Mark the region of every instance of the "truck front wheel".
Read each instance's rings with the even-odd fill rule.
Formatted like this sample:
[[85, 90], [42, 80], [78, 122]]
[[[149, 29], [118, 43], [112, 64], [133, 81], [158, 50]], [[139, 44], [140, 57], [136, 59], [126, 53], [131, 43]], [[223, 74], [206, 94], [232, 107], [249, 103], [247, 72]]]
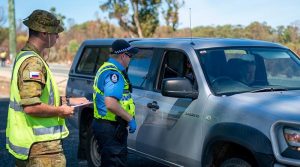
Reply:
[[228, 159], [223, 162], [222, 162], [220, 166], [223, 167], [251, 167], [251, 165], [246, 161], [240, 158], [232, 158]]
[[91, 129], [88, 135], [87, 150], [87, 156], [88, 166], [91, 167], [100, 167], [101, 165], [101, 156], [98, 152], [98, 143]]

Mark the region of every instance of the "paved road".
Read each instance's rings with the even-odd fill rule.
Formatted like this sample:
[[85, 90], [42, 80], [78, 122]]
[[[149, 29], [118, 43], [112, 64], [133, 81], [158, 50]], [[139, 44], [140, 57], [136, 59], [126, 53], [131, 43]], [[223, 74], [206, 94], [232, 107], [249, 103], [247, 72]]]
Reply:
[[8, 105], [7, 100], [9, 99], [0, 99], [0, 120], [1, 118], [0, 125], [0, 166], [7, 167], [13, 166], [13, 164], [14, 162], [12, 157], [8, 155], [8, 153], [5, 148], [5, 128], [6, 126], [7, 110]]
[[[0, 119], [3, 121], [0, 121], [0, 167], [13, 167], [14, 165], [14, 158], [9, 154], [5, 148], [5, 132], [7, 115], [8, 101], [8, 97], [4, 99], [1, 95], [0, 98], [0, 111]], [[63, 141], [63, 145], [67, 160], [68, 164], [66, 165], [69, 167], [77, 167], [75, 166], [83, 167], [87, 166], [85, 161], [81, 162], [80, 163], [77, 159], [77, 148], [73, 145], [78, 144], [78, 140], [77, 138], [78, 134], [78, 130], [74, 128], [67, 122], [67, 126], [69, 127], [70, 133], [69, 137]], [[70, 67], [65, 65], [55, 64], [50, 64], [50, 67], [58, 83], [59, 82], [66, 82], [67, 76], [68, 78], [69, 69]], [[0, 67], [0, 76], [10, 78], [11, 72], [11, 66], [8, 66], [4, 67]]]
[[[8, 98], [0, 98], [0, 120], [1, 118], [0, 125], [0, 167], [13, 167], [14, 165], [14, 158], [9, 154], [5, 148], [5, 133], [7, 114], [8, 102]], [[70, 134], [67, 138], [63, 140], [63, 146], [67, 161], [67, 167], [87, 167], [87, 165], [86, 161], [78, 161], [77, 156], [77, 147], [73, 147], [78, 144], [78, 130], [74, 128], [67, 122], [67, 125], [69, 129], [70, 133]], [[164, 165], [161, 165], [147, 159], [145, 159], [134, 154], [130, 153], [129, 152], [128, 161], [128, 167], [164, 167]]]
[[[7, 114], [8, 102], [8, 98], [4, 98], [0, 99], [0, 117], [2, 121], [0, 121], [0, 167], [13, 167], [14, 165], [14, 158], [9, 154], [5, 148], [5, 134], [6, 122]], [[77, 136], [78, 130], [77, 130], [73, 128], [68, 124], [66, 125], [69, 127], [70, 133], [69, 137], [63, 141], [64, 152], [65, 152], [67, 160], [67, 166], [70, 167], [77, 167], [75, 166], [83, 167], [87, 166], [85, 161], [79, 162], [77, 159], [77, 148], [73, 146], [78, 142]]]
[[[5, 148], [5, 133], [7, 114], [8, 102], [8, 98], [4, 98], [0, 96], [0, 120], [1, 118], [0, 125], [0, 167], [14, 167], [14, 158], [9, 154]], [[78, 144], [78, 130], [71, 126], [67, 120], [67, 126], [70, 132], [69, 136], [63, 140], [63, 146], [67, 161], [67, 167], [86, 167], [87, 165], [86, 161], [78, 161], [77, 156], [77, 147], [73, 147]], [[128, 161], [128, 167], [164, 167], [164, 166], [138, 156], [134, 154], [129, 152]], [[52, 71], [58, 83], [66, 84], [66, 80], [69, 72], [70, 66], [58, 64], [50, 64], [50, 68]], [[2, 66], [0, 69], [0, 76], [5, 77], [10, 77], [11, 73], [11, 68], [12, 67], [8, 66], [3, 68]]]

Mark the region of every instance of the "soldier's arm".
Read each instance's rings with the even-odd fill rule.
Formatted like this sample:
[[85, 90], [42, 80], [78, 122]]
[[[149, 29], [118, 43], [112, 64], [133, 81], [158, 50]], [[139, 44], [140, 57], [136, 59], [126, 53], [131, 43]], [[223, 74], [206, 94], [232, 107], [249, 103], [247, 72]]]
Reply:
[[62, 96], [60, 97], [61, 99], [61, 105], [70, 105], [72, 106], [82, 104], [88, 103], [91, 102], [84, 97], [70, 97]]
[[46, 77], [47, 77], [46, 69], [43, 63], [39, 58], [35, 57], [30, 57], [24, 61], [20, 67], [18, 74], [18, 86], [20, 94], [21, 100], [21, 104], [23, 107], [25, 113], [33, 116], [42, 117], [48, 117], [57, 116], [66, 117], [72, 115], [74, 111], [73, 107], [63, 106], [57, 107], [42, 103], [40, 98], [42, 91], [45, 86]]
[[58, 116], [64, 118], [72, 116], [74, 113], [74, 108], [72, 107], [66, 106], [68, 105], [64, 105], [57, 107], [53, 106], [42, 103], [38, 104], [37, 104], [26, 106], [24, 106], [24, 112], [29, 115], [37, 117], [49, 117]]
[[21, 100], [21, 104], [24, 106], [37, 104], [41, 103], [40, 97], [43, 89], [45, 85], [47, 75], [46, 70], [46, 69], [43, 64], [43, 63], [39, 58], [35, 57], [31, 57], [24, 60], [24, 61], [20, 67], [18, 73], [18, 86]]
[[70, 100], [69, 101], [70, 105], [75, 105], [88, 103], [91, 102], [84, 97], [72, 97], [68, 99]]

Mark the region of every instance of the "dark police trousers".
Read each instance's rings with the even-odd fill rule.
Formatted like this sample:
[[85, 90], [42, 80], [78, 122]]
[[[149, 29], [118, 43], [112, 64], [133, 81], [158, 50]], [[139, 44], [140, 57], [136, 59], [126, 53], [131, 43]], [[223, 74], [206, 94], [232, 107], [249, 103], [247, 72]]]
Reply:
[[95, 137], [98, 142], [99, 146], [98, 152], [101, 157], [101, 167], [120, 167], [127, 166], [127, 143], [128, 131], [126, 127], [128, 125], [121, 124], [117, 122], [115, 122], [99, 119], [95, 120], [95, 118], [94, 118], [92, 126]]

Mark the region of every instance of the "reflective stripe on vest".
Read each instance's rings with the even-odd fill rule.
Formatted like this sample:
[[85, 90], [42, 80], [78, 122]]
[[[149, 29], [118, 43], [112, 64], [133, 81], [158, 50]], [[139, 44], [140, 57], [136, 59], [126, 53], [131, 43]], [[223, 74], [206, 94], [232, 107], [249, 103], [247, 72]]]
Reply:
[[23, 107], [17, 102], [15, 100], [13, 101], [10, 100], [9, 107], [15, 110], [16, 111], [21, 111], [22, 112], [23, 111]]
[[7, 136], [6, 139], [6, 144], [8, 144], [11, 149], [15, 151], [13, 152], [16, 152], [17, 153], [25, 156], [29, 154], [30, 149], [23, 147], [13, 145], [9, 140]]
[[122, 97], [120, 100], [121, 101], [126, 101], [130, 99], [131, 98], [131, 94], [127, 94], [123, 96]]
[[55, 134], [58, 133], [65, 132], [66, 130], [64, 126], [59, 125], [57, 126], [50, 127], [44, 128], [46, 127], [40, 128], [33, 128], [33, 131], [34, 135], [38, 136], [41, 135]]
[[[54, 105], [54, 94], [52, 86], [51, 85], [50, 90], [50, 92], [49, 97], [50, 95], [48, 102], [49, 105]], [[52, 85], [52, 81], [50, 79], [50, 84]]]

